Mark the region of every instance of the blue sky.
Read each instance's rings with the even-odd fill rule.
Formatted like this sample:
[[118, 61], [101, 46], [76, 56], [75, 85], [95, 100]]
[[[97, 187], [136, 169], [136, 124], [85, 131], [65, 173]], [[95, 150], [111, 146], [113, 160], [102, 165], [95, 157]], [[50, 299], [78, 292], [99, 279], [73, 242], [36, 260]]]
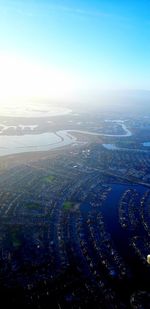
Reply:
[[[59, 90], [62, 79], [65, 80], [63, 87], [70, 88], [77, 92], [97, 91], [105, 89], [145, 89], [150, 90], [150, 1], [129, 0], [123, 1], [111, 0], [72, 1], [28, 0], [16, 1], [0, 0], [0, 52], [2, 56], [0, 64], [3, 63], [3, 72], [5, 69], [5, 62], [8, 63], [7, 58], [11, 62], [21, 59], [16, 68], [17, 73], [14, 73], [14, 81], [18, 81], [20, 72], [17, 67], [22, 67], [22, 74], [24, 74], [24, 67], [27, 65], [29, 71], [34, 69], [36, 65], [41, 67], [36, 71], [43, 73], [42, 79], [50, 77], [49, 81], [52, 89], [53, 87], [57, 93], [57, 85]], [[15, 65], [10, 65], [9, 69], [7, 65], [7, 75], [9, 75], [9, 70], [15, 71]], [[52, 78], [46, 70], [55, 76], [55, 83], [52, 83]], [[11, 77], [13, 80], [13, 75], [11, 71]], [[46, 91], [43, 85], [43, 92]], [[59, 82], [57, 83], [57, 74]], [[38, 80], [38, 85], [40, 84], [40, 80]], [[24, 93], [27, 89], [22, 90]], [[36, 90], [36, 82], [34, 87]], [[34, 75], [31, 74], [34, 80]], [[67, 94], [67, 88], [65, 94]]]

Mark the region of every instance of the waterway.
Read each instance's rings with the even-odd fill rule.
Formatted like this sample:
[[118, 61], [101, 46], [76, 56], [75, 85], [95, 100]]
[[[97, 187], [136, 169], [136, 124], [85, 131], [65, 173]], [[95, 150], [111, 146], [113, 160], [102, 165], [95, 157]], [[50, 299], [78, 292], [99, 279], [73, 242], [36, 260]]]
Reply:
[[144, 142], [142, 145], [145, 147], [150, 147], [150, 142]]
[[76, 138], [71, 135], [67, 132], [63, 131], [59, 131], [55, 133], [48, 133], [50, 132], [39, 134], [28, 134], [17, 136], [3, 136], [5, 135], [0, 136], [0, 156], [2, 156], [19, 153], [28, 152], [42, 151], [46, 151], [60, 147], [62, 147], [73, 143], [76, 142]]
[[92, 132], [80, 130], [63, 130], [55, 132], [56, 133], [49, 132], [38, 134], [33, 134], [15, 135], [11, 136], [5, 135], [0, 135], [0, 156], [10, 155], [11, 154], [27, 152], [42, 151], [46, 151], [71, 144], [78, 142], [75, 136], [73, 136], [73, 132], [74, 132], [96, 136], [106, 136], [119, 137], [130, 136], [131, 132], [128, 130], [124, 124], [121, 124], [123, 129], [125, 133], [121, 135], [114, 135], [99, 133]]
[[[129, 245], [131, 237], [137, 234], [132, 232], [128, 229], [123, 231], [119, 222], [119, 211], [118, 213], [119, 203], [120, 199], [125, 190], [132, 189], [136, 189], [139, 195], [139, 199], [141, 199], [144, 193], [147, 189], [144, 186], [140, 185], [116, 184], [111, 184], [112, 190], [108, 197], [103, 204], [101, 210], [104, 217], [104, 221], [106, 225], [107, 231], [111, 234], [114, 244], [118, 251], [125, 261], [128, 266], [128, 269], [131, 275], [131, 284], [128, 285], [129, 290], [132, 289], [132, 284], [139, 289], [146, 289], [146, 282], [148, 282], [148, 275], [145, 271], [145, 268], [141, 264], [141, 263]], [[140, 230], [136, 232], [141, 236], [145, 237], [145, 232], [141, 225]]]

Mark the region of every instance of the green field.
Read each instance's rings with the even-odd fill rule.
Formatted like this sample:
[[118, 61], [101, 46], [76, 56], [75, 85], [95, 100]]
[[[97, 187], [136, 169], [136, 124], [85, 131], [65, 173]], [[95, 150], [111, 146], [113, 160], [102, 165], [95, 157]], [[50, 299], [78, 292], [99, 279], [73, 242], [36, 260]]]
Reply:
[[28, 203], [30, 204], [26, 204], [25, 207], [32, 210], [37, 210], [41, 208], [41, 205], [37, 203]]
[[20, 231], [19, 228], [13, 228], [11, 232], [11, 240], [13, 247], [18, 248], [16, 247], [20, 247], [21, 243], [20, 235]]
[[69, 201], [65, 201], [63, 205], [63, 209], [66, 211], [71, 210], [73, 208], [74, 204], [73, 202]]
[[44, 176], [44, 180], [50, 183], [54, 181], [55, 177], [56, 176], [50, 175], [45, 177]]

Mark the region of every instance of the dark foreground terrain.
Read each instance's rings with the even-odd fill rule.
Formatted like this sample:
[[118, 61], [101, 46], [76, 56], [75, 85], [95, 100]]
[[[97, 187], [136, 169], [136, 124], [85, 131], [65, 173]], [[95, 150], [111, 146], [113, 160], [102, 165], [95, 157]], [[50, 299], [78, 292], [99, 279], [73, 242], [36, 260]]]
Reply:
[[[147, 180], [150, 167], [149, 152], [142, 152], [105, 149], [102, 145], [97, 143], [68, 148], [59, 151], [54, 154], [50, 153], [45, 156], [34, 159], [32, 154], [23, 164], [19, 156], [1, 160], [3, 167], [4, 161], [8, 163], [7, 167], [1, 169], [0, 186], [0, 266], [1, 304], [12, 305], [16, 308], [89, 308], [96, 308], [150, 308], [150, 267], [147, 262], [147, 256], [150, 252], [150, 186]], [[145, 179], [140, 176], [139, 171], [144, 171]]]

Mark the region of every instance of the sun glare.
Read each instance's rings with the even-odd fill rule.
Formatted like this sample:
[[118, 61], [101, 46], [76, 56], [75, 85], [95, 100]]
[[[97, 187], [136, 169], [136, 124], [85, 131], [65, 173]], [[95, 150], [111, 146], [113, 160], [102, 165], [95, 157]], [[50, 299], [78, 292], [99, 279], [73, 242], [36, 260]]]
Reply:
[[59, 70], [34, 63], [32, 63], [24, 59], [15, 56], [5, 55], [0, 55], [0, 82], [1, 86], [0, 95], [0, 104], [2, 105], [3, 100], [9, 102], [10, 98], [15, 97], [29, 97], [33, 96], [40, 97], [48, 97], [52, 99], [64, 99], [72, 92], [73, 86], [73, 81], [71, 76], [67, 73]]

